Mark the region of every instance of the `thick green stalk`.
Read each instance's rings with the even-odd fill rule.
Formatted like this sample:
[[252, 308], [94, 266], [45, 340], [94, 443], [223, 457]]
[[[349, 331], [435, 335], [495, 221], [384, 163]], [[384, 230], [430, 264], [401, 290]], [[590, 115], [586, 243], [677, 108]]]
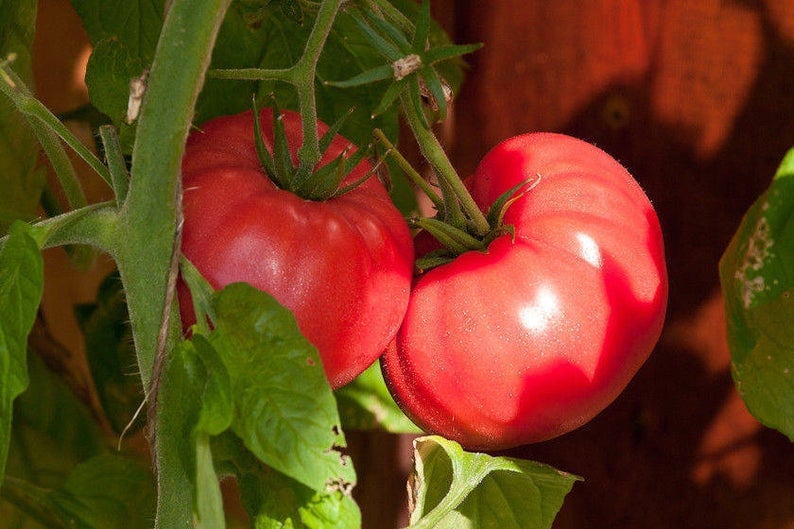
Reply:
[[195, 103], [202, 86], [218, 30], [230, 0], [174, 0], [166, 17], [148, 80], [148, 84], [141, 109], [132, 160], [131, 176], [127, 197], [121, 210], [119, 244], [116, 254], [127, 297], [141, 375], [145, 388], [149, 388], [163, 319], [170, 311], [166, 304], [171, 298], [169, 288], [181, 219], [181, 192], [180, 167], [186, 139], [192, 123]]
[[143, 386], [146, 390], [158, 487], [158, 499], [155, 527], [186, 529], [193, 526], [193, 483], [181, 457], [180, 446], [185, 440], [164, 429], [157, 413], [158, 371], [180, 335], [178, 318], [173, 301], [179, 251], [182, 216], [180, 167], [186, 140], [193, 120], [195, 103], [204, 81], [217, 34], [230, 0], [173, 0], [167, 12], [149, 75], [147, 89], [142, 102], [133, 154], [130, 181], [126, 199], [120, 211], [118, 241], [115, 255], [125, 291]]
[[439, 212], [443, 212], [445, 208], [443, 200], [433, 188], [411, 165], [403, 156], [379, 128], [374, 131], [375, 138], [386, 147], [386, 151], [383, 156], [385, 158], [390, 155], [395, 159], [398, 165], [406, 174], [413, 184], [417, 186], [428, 198]]

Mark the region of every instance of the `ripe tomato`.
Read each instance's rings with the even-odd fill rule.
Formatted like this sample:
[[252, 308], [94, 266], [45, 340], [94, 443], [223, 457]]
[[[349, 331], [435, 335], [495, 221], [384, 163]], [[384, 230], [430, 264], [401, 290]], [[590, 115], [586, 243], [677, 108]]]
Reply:
[[[408, 226], [377, 177], [369, 178], [354, 189], [326, 201], [309, 201], [276, 186], [263, 170], [256, 152], [253, 113], [249, 112], [213, 119], [189, 136], [183, 161], [184, 217], [182, 251], [215, 289], [242, 280], [274, 296], [279, 302], [293, 311], [302, 334], [317, 347], [331, 386], [337, 388], [349, 382], [377, 359], [398, 329], [408, 303], [413, 263], [413, 250]], [[283, 111], [282, 118], [294, 162], [302, 140], [301, 119], [298, 113]], [[319, 163], [324, 165], [352, 146], [349, 141], [337, 135]], [[182, 318], [186, 326], [195, 321], [188, 290], [181, 284], [179, 291]], [[273, 150], [273, 126], [271, 109], [261, 111], [261, 126], [267, 148]], [[344, 178], [342, 186], [358, 181], [372, 168], [365, 159]], [[320, 136], [329, 129], [324, 123], [317, 123]]]
[[548, 439], [563, 434], [587, 422], [613, 401], [648, 357], [661, 332], [667, 300], [667, 281], [662, 238], [657, 216], [640, 186], [620, 164], [601, 150], [585, 142], [560, 134], [538, 133], [512, 137], [489, 152], [466, 184], [483, 212], [500, 196], [523, 181], [531, 180], [534, 185], [507, 209], [504, 222], [515, 230], [495, 239], [484, 252], [471, 251], [420, 276], [415, 282], [406, 317], [395, 339], [382, 359], [382, 368], [391, 392], [406, 414], [427, 431], [438, 433], [474, 449], [500, 449]]

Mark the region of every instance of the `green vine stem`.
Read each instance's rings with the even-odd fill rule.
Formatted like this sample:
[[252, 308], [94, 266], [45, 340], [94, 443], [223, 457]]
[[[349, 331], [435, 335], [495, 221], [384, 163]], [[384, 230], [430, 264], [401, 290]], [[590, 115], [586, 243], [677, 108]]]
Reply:
[[215, 69], [208, 73], [210, 77], [224, 79], [255, 80], [272, 80], [285, 82], [293, 86], [297, 93], [300, 113], [302, 118], [303, 142], [298, 152], [298, 156], [301, 166], [313, 169], [322, 157], [316, 125], [318, 120], [315, 89], [315, 81], [317, 64], [336, 16], [344, 0], [324, 0], [320, 6], [301, 58], [291, 67], [284, 69], [259, 69], [255, 68], [239, 69]]
[[[423, 155], [437, 174], [444, 196], [448, 196], [444, 187], [447, 187], [458, 200], [461, 208], [473, 225], [476, 235], [484, 236], [491, 230], [487, 219], [475, 202], [451, 163], [444, 150], [431, 128], [427, 125], [425, 116], [420, 114], [421, 110], [412, 100], [410, 93], [404, 93], [401, 97], [401, 105], [404, 116], [408, 125], [412, 131]], [[455, 211], [450, 204], [445, 204], [448, 215], [454, 215]], [[455, 218], [451, 218], [452, 224], [458, 224]]]
[[[89, 152], [53, 114], [39, 101], [35, 98], [29, 89], [24, 83], [8, 65], [14, 57], [0, 64], [0, 91], [8, 97], [17, 108], [26, 118], [48, 157], [58, 179], [61, 184], [68, 202], [72, 209], [83, 207], [87, 204], [87, 200], [72, 164], [58, 136], [66, 137], [65, 141], [73, 148], [80, 146], [84, 151]], [[58, 135], [53, 131], [58, 130]]]
[[169, 313], [172, 294], [169, 288], [181, 219], [181, 182], [179, 178], [181, 161], [187, 136], [192, 124], [195, 103], [202, 86], [217, 34], [230, 0], [174, 0], [166, 17], [148, 78], [148, 84], [140, 112], [136, 140], [133, 148], [131, 174], [127, 197], [120, 212], [119, 229], [119, 246], [115, 252], [120, 273], [125, 287], [142, 380], [146, 389], [151, 386], [154, 361], [160, 343], [161, 325]]
[[159, 372], [181, 333], [176, 306], [173, 302], [181, 237], [181, 162], [194, 114], [194, 108], [208, 68], [218, 31], [231, 0], [173, 0], [167, 11], [148, 78], [148, 85], [142, 101], [132, 158], [131, 175], [126, 200], [119, 211], [117, 244], [114, 253], [125, 291], [140, 373], [147, 400], [152, 447], [159, 492], [155, 528], [193, 527], [194, 490], [189, 470], [185, 466], [180, 444], [185, 441], [169, 431], [157, 412], [157, 395], [160, 381]]
[[129, 175], [123, 155], [119, 140], [117, 129], [110, 125], [103, 125], [99, 127], [99, 135], [102, 141], [107, 160], [113, 188], [117, 203], [121, 206], [125, 201], [129, 186]]
[[83, 191], [58, 137], [73, 150], [104, 180], [110, 185], [110, 174], [106, 166], [53, 114], [35, 97], [24, 83], [8, 65], [13, 61], [12, 57], [0, 63], [0, 91], [10, 98], [19, 111], [26, 117], [50, 159], [72, 207], [81, 207], [86, 203]]

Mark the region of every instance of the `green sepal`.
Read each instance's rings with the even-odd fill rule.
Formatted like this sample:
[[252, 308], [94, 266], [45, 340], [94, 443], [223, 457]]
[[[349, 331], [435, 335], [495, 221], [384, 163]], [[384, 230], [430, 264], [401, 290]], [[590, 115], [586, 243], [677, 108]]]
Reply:
[[415, 260], [415, 270], [420, 274], [437, 267], [452, 262], [457, 256], [447, 248], [435, 250]]
[[353, 20], [366, 36], [369, 43], [379, 53], [389, 61], [393, 62], [405, 55], [404, 50], [400, 50], [398, 46], [382, 37], [377, 31], [358, 17], [353, 17]]
[[424, 0], [421, 5], [416, 23], [412, 44], [412, 48], [415, 50], [425, 50], [429, 34], [430, 25], [431, 19], [430, 4], [429, 0]]
[[411, 221], [414, 226], [425, 230], [446, 248], [458, 255], [473, 250], [481, 250], [485, 248], [483, 242], [465, 231], [436, 218], [421, 218]]
[[430, 67], [423, 68], [424, 77], [423, 78], [433, 100], [431, 103], [431, 108], [438, 111], [440, 121], [446, 120], [447, 110], [447, 97], [442, 80], [434, 69]]
[[265, 145], [261, 128], [260, 117], [260, 113], [254, 97], [253, 104], [254, 130], [256, 151], [262, 167], [270, 178], [282, 189], [287, 183], [279, 180], [277, 173], [274, 159], [270, 152]]
[[391, 84], [385, 92], [381, 100], [372, 113], [372, 117], [376, 117], [387, 112], [392, 105], [399, 99], [403, 90], [406, 86], [406, 80], [401, 80]]
[[[497, 198], [490, 207], [486, 215], [488, 221], [490, 226], [497, 230], [502, 227], [505, 213], [513, 203], [527, 193], [539, 183], [539, 178], [532, 180], [528, 179], [509, 189]], [[528, 186], [530, 186], [526, 189], [522, 189]]]

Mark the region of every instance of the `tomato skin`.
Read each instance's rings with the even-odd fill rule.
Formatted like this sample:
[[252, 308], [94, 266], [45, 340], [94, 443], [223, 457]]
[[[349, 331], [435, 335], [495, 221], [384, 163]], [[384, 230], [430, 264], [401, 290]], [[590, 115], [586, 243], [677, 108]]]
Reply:
[[502, 449], [553, 438], [577, 428], [594, 417], [616, 398], [650, 354], [662, 330], [667, 299], [667, 282], [662, 235], [656, 214], [641, 188], [621, 165], [604, 152], [583, 141], [559, 134], [535, 133], [510, 138], [489, 152], [466, 184], [483, 212], [504, 192], [526, 180], [534, 181], [534, 186], [507, 210], [504, 223], [514, 226], [515, 236], [504, 235], [491, 242], [486, 252], [469, 252], [417, 278], [403, 325], [380, 362], [388, 385], [401, 409], [423, 429], [456, 440], [469, 449]]
[[[407, 307], [413, 264], [413, 250], [408, 226], [377, 177], [371, 177], [353, 190], [326, 201], [309, 201], [276, 186], [263, 171], [255, 149], [253, 116], [250, 112], [213, 119], [189, 136], [183, 161], [183, 206], [184, 218], [182, 251], [216, 290], [232, 282], [244, 281], [274, 296], [279, 302], [293, 311], [302, 334], [318, 348], [328, 380], [334, 389], [344, 385], [373, 363], [396, 333]], [[283, 110], [282, 117], [293, 158], [302, 139], [300, 114]], [[185, 327], [196, 321], [187, 289], [181, 284], [178, 293]], [[349, 141], [338, 135], [322, 158], [321, 166], [352, 146]], [[261, 114], [261, 125], [267, 147], [272, 148], [272, 111], [265, 108]], [[357, 181], [371, 169], [369, 162], [363, 160], [345, 179], [341, 186]], [[320, 122], [317, 128], [321, 136], [328, 128]]]

